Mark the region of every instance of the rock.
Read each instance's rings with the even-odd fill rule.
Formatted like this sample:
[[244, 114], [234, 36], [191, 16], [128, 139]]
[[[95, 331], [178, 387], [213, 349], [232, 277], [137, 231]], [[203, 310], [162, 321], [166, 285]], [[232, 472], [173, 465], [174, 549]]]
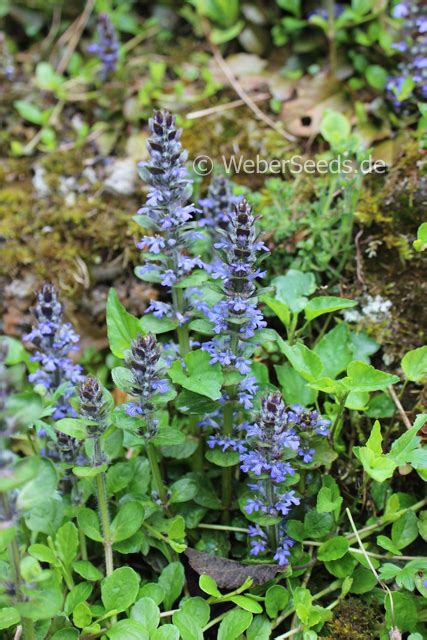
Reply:
[[132, 195], [135, 191], [135, 185], [137, 174], [137, 170], [135, 160], [128, 158], [124, 159], [116, 159], [106, 169], [108, 176], [104, 182], [104, 188], [107, 190], [120, 195]]

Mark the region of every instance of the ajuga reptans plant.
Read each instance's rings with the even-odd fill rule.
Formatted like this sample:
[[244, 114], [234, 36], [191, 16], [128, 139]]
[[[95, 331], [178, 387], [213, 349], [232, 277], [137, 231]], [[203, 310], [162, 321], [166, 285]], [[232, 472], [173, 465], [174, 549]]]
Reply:
[[186, 325], [191, 315], [191, 303], [181, 283], [197, 267], [204, 267], [200, 257], [191, 255], [191, 248], [194, 240], [203, 236], [194, 229], [193, 217], [196, 210], [193, 204], [187, 203], [192, 193], [192, 184], [185, 166], [186, 153], [181, 146], [181, 130], [176, 127], [176, 118], [166, 111], [155, 111], [149, 122], [151, 134], [147, 144], [151, 160], [139, 164], [141, 177], [149, 184], [149, 191], [146, 203], [138, 212], [137, 220], [145, 228], [153, 231], [152, 235], [143, 237], [137, 247], [144, 249], [145, 265], [136, 268], [136, 274], [142, 279], [158, 283], [171, 290], [172, 304], [161, 301], [152, 301], [147, 310], [158, 318], [166, 317], [175, 321], [178, 325], [178, 335], [182, 357], [190, 348]]
[[88, 50], [98, 56], [102, 66], [100, 76], [102, 80], [108, 79], [116, 70], [118, 61], [120, 44], [118, 38], [117, 33], [113, 25], [109, 16], [105, 13], [101, 13], [98, 18], [98, 23], [97, 27], [98, 35], [98, 41], [89, 45]]

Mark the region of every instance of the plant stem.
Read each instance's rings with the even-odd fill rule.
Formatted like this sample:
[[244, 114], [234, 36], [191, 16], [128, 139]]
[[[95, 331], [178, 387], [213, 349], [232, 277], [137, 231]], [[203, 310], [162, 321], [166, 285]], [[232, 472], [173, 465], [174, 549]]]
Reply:
[[[233, 469], [232, 465], [227, 467], [223, 467], [222, 472], [222, 501], [224, 510], [222, 516], [223, 524], [228, 524], [230, 517], [229, 509], [232, 501], [232, 481]], [[234, 403], [230, 401], [225, 404], [224, 409], [223, 434], [225, 436], [231, 436], [233, 432], [233, 415]]]
[[112, 544], [110, 522], [110, 518], [106, 485], [106, 475], [103, 471], [96, 476], [97, 498], [98, 496], [99, 513], [101, 528], [103, 536], [103, 542], [105, 557], [106, 575], [109, 576], [113, 573], [114, 568], [113, 561]]
[[[267, 533], [270, 549], [274, 555], [278, 545], [278, 528], [276, 524], [272, 525], [267, 525]], [[273, 483], [271, 478], [265, 479], [265, 486], [267, 501], [270, 506], [274, 506], [274, 492]]]
[[[190, 351], [188, 324], [187, 323], [182, 326], [177, 326], [177, 334], [180, 350], [180, 354], [183, 359]], [[182, 314], [184, 310], [184, 297], [182, 288], [172, 287], [172, 299], [174, 308], [176, 312]]]
[[146, 442], [146, 450], [149, 462], [154, 484], [157, 492], [163, 505], [166, 505], [167, 499], [167, 495], [165, 487], [163, 481], [159, 464], [158, 463], [157, 457], [154, 445], [150, 442]]

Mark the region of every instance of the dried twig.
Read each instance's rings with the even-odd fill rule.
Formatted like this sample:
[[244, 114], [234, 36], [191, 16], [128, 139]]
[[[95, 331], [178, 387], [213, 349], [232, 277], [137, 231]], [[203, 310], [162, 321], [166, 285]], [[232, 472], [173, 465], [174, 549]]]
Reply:
[[[190, 120], [200, 118], [236, 108], [246, 104], [244, 100], [239, 99], [197, 111], [191, 112], [185, 117]], [[258, 102], [266, 100], [270, 98], [270, 93], [261, 93], [250, 98], [254, 102]]]
[[410, 421], [393, 387], [390, 385], [388, 388], [389, 393], [407, 429], [410, 429], [412, 426]]
[[364, 282], [363, 263], [362, 253], [360, 247], [360, 240], [363, 234], [363, 230], [361, 230], [355, 235], [356, 257], [356, 271], [357, 279], [363, 286]]
[[232, 72], [222, 55], [219, 49], [211, 40], [209, 36], [209, 28], [205, 23], [204, 27], [213, 55], [218, 65], [223, 72], [231, 86], [239, 96], [242, 101], [248, 106], [258, 119], [262, 121], [278, 133], [287, 140], [293, 142], [298, 139], [285, 131], [282, 127], [263, 112], [259, 108], [254, 102], [252, 98], [248, 95]]
[[22, 638], [23, 629], [22, 625], [18, 625], [18, 627], [17, 627], [14, 635], [14, 639], [12, 640], [20, 640], [21, 636]]
[[71, 28], [71, 36], [69, 37], [69, 41], [64, 53], [57, 67], [57, 73], [62, 74], [67, 67], [71, 57], [75, 50], [92, 12], [95, 5], [95, 0], [87, 0], [84, 10], [79, 17], [73, 24]]
[[360, 536], [355, 524], [351, 513], [348, 507], [346, 511], [348, 517], [355, 536], [366, 561], [370, 569], [377, 580], [382, 589], [388, 594], [390, 601], [390, 609], [393, 631], [395, 628], [395, 616], [393, 596], [391, 591], [387, 585], [380, 577], [372, 563], [372, 562], [368, 554], [367, 554]]

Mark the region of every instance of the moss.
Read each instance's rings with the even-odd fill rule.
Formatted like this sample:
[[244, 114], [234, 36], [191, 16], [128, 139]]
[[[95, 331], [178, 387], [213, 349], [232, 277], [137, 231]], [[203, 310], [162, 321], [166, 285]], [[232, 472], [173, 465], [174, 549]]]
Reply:
[[373, 605], [366, 604], [362, 601], [354, 598], [349, 598], [338, 605], [334, 610], [334, 618], [325, 627], [321, 636], [325, 640], [378, 640], [379, 637], [381, 614], [380, 610]]
[[[0, 178], [0, 235], [4, 240], [0, 275], [10, 278], [19, 277], [25, 269], [31, 266], [32, 273], [39, 279], [55, 279], [70, 293], [77, 292], [81, 287], [81, 269], [90, 271], [91, 266], [109, 262], [122, 253], [124, 264], [137, 260], [138, 251], [135, 247], [135, 239], [141, 234], [132, 218], [139, 205], [136, 199], [119, 197], [109, 193], [98, 193], [96, 184], [91, 192], [75, 193], [75, 203], [68, 205], [56, 189], [52, 189], [52, 195], [42, 199], [34, 193], [28, 160], [6, 162], [4, 173], [15, 176], [14, 183], [7, 183]], [[76, 168], [80, 158], [66, 158], [66, 154], [53, 154], [43, 159], [43, 167], [53, 173], [46, 173], [46, 182], [52, 186], [60, 175], [66, 176], [68, 171], [77, 178]]]

